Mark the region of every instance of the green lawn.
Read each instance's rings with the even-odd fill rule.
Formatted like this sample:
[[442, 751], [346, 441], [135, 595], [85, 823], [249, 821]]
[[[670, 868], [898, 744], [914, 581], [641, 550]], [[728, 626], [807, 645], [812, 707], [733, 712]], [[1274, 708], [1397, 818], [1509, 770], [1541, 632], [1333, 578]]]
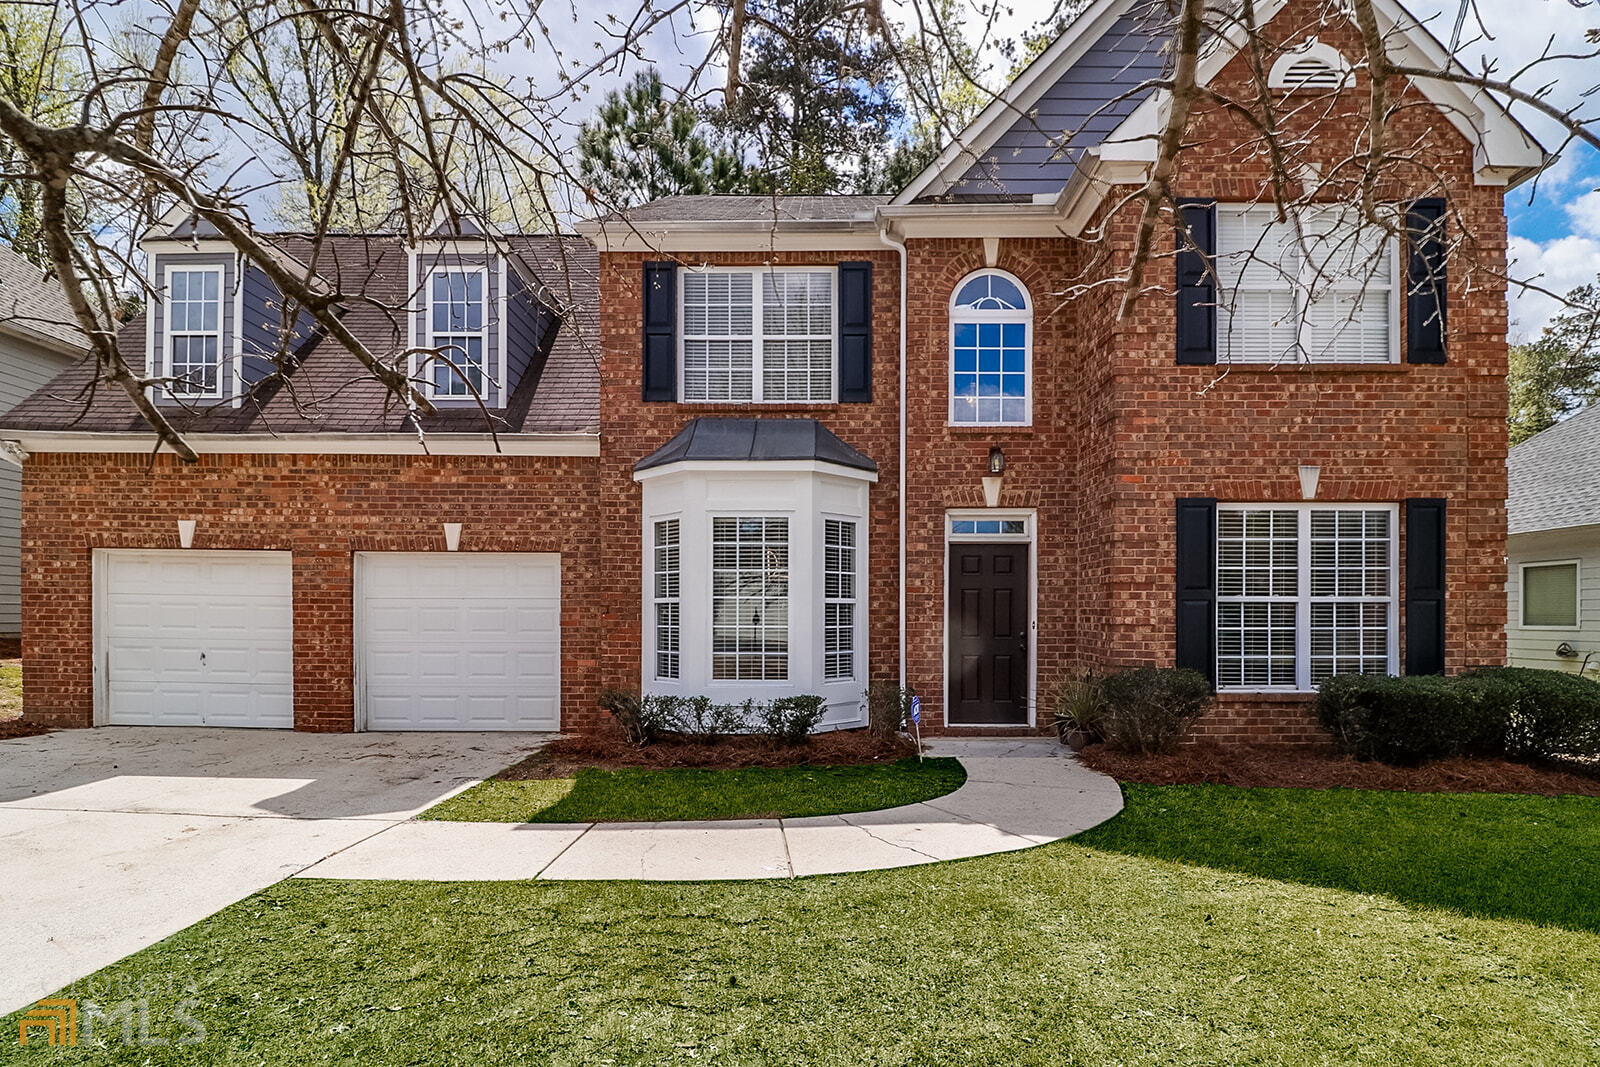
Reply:
[[[16, 1050], [12, 1062], [66, 1063], [657, 1064], [1592, 1064], [1600, 1060], [1600, 938], [1592, 927], [1600, 799], [1405, 797], [1375, 793], [1149, 787], [1129, 789], [1129, 811], [1089, 837], [999, 856], [904, 870], [779, 882], [707, 884], [282, 882], [98, 974], [101, 987], [141, 978], [193, 984], [191, 1013], [208, 1031], [193, 1048]], [[1568, 916], [1563, 925], [1469, 916], [1417, 888], [1432, 876], [1477, 886], [1457, 906], [1491, 915]], [[156, 994], [149, 1003], [155, 1037], [183, 1032], [165, 1019], [174, 995]], [[1481, 878], [1485, 850], [1504, 859], [1498, 898]], [[1382, 824], [1400, 834], [1393, 847], [1366, 861]], [[1530, 838], [1515, 857], [1502, 843], [1510, 835]], [[1542, 895], [1567, 901], [1553, 910], [1533, 904]]]
[[801, 817], [877, 810], [927, 800], [952, 792], [965, 781], [965, 772], [954, 758], [918, 759], [912, 758], [881, 764], [720, 770], [627, 768], [616, 770], [585, 769], [574, 778], [534, 780], [488, 780], [428, 810], [420, 817], [439, 820], [520, 822], [662, 821], [772, 817]]

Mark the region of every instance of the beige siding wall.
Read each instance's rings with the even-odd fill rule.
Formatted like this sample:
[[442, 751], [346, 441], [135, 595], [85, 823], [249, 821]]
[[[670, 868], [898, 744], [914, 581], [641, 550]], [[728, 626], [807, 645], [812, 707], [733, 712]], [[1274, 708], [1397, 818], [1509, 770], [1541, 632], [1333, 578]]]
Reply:
[[[1600, 524], [1563, 530], [1513, 535], [1508, 539], [1509, 568], [1507, 585], [1508, 599], [1507, 651], [1511, 665], [1577, 672], [1581, 668], [1584, 653], [1590, 653], [1588, 676], [1600, 680]], [[1522, 564], [1572, 559], [1579, 560], [1579, 625], [1573, 629], [1525, 628], [1521, 626], [1521, 570]], [[1557, 657], [1554, 649], [1563, 642], [1571, 643], [1580, 653], [1576, 658]]]
[[[13, 463], [0, 458], [0, 637], [17, 637], [21, 631], [20, 604], [20, 516], [21, 470]], [[71, 358], [6, 335], [0, 335], [0, 412], [7, 411], [40, 388], [72, 362]]]

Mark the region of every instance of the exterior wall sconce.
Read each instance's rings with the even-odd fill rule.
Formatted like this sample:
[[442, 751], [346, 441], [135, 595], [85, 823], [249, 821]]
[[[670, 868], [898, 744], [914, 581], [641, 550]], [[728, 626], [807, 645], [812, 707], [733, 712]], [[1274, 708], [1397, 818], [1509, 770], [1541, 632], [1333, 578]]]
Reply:
[[982, 478], [982, 482], [986, 507], [993, 508], [998, 506], [1002, 486], [1005, 461], [1002, 449], [996, 445], [989, 450], [988, 467], [988, 474]]
[[197, 524], [196, 520], [190, 519], [177, 520], [178, 537], [182, 549], [191, 549]]
[[1298, 468], [1302, 495], [1302, 499], [1307, 501], [1315, 499], [1318, 487], [1320, 472], [1320, 465], [1302, 465]]
[[456, 523], [444, 523], [443, 526], [447, 551], [453, 552], [458, 551], [463, 524], [458, 522]]

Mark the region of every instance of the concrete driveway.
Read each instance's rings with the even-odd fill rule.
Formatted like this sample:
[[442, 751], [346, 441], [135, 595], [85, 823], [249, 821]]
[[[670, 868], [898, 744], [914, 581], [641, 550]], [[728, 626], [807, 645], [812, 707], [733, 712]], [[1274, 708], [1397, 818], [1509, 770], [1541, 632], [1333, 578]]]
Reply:
[[551, 735], [516, 733], [432, 733], [300, 734], [282, 731], [110, 726], [0, 742], [0, 913], [7, 925], [6, 950], [0, 953], [0, 1015], [14, 1010], [390, 827], [522, 757]]

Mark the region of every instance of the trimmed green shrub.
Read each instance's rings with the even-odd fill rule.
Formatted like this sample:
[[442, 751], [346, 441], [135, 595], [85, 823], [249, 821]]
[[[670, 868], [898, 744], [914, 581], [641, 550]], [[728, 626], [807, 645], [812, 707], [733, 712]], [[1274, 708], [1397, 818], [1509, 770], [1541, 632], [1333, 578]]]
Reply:
[[1099, 729], [1106, 743], [1116, 750], [1146, 755], [1170, 752], [1215, 699], [1212, 687], [1204, 675], [1189, 669], [1143, 667], [1109, 674], [1095, 682], [1103, 706]]
[[1480, 668], [1458, 676], [1414, 676], [1338, 675], [1321, 684], [1313, 708], [1339, 748], [1358, 757], [1407, 766], [1453, 756], [1520, 756], [1543, 757], [1600, 755], [1600, 685], [1560, 672], [1522, 668]]
[[778, 743], [795, 744], [806, 742], [824, 714], [826, 705], [823, 697], [816, 695], [798, 695], [778, 698], [760, 707], [758, 719], [762, 732]]

